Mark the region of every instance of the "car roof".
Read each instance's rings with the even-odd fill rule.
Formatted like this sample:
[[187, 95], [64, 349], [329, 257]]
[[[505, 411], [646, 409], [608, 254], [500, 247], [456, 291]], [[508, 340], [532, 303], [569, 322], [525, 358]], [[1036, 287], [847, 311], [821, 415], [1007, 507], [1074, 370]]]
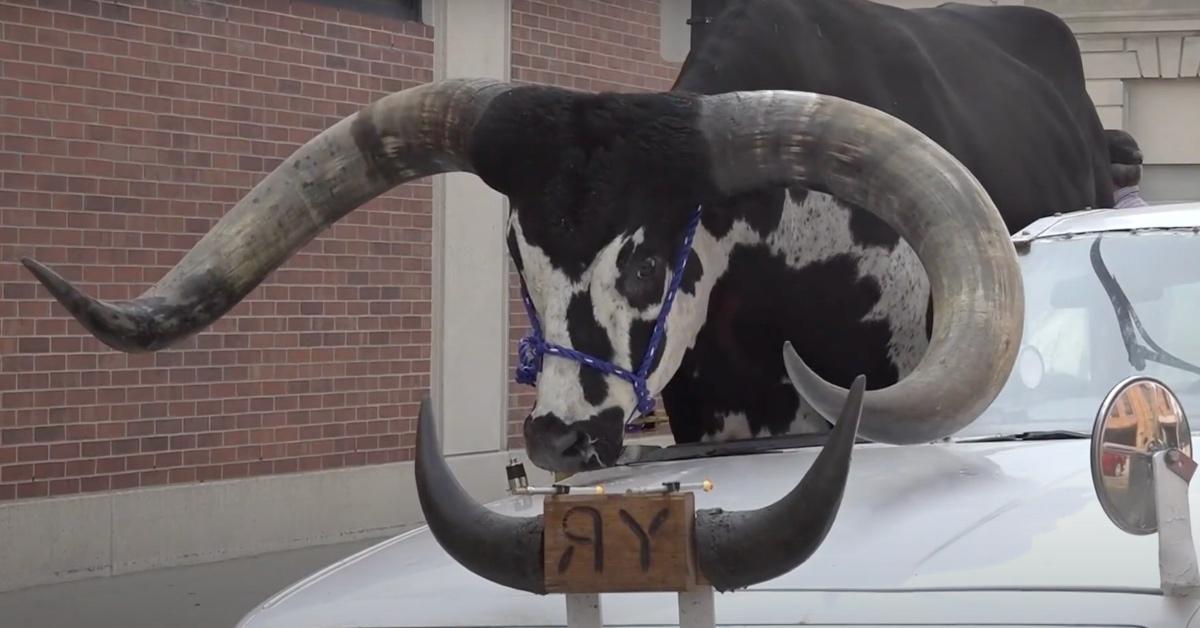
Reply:
[[1200, 230], [1200, 201], [1192, 201], [1133, 208], [1080, 210], [1075, 212], [1059, 213], [1035, 221], [1013, 236], [1013, 240], [1019, 245], [1029, 245], [1033, 240], [1090, 233], [1119, 231], [1181, 229]]

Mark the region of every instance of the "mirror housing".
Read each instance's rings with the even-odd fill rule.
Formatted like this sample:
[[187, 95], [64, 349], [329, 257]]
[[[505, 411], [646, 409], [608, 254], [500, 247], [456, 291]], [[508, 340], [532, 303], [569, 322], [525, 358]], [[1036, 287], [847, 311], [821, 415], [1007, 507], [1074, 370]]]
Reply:
[[1163, 592], [1168, 595], [1190, 595], [1200, 592], [1200, 571], [1192, 538], [1188, 487], [1197, 465], [1193, 458], [1190, 428], [1183, 408], [1175, 394], [1162, 381], [1144, 376], [1133, 376], [1117, 384], [1106, 397], [1097, 413], [1092, 433], [1091, 468], [1094, 487], [1099, 501], [1110, 520], [1121, 530], [1134, 535], [1159, 534], [1159, 566]]

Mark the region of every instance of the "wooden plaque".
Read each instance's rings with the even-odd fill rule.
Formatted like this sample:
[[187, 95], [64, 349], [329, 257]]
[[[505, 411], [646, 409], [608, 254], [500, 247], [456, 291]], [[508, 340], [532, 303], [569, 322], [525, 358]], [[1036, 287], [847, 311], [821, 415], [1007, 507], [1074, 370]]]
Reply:
[[660, 591], [689, 591], [698, 585], [693, 552], [694, 495], [689, 492], [641, 495], [558, 495], [549, 497], [544, 501], [545, 527], [544, 555], [545, 581], [548, 592], [559, 593], [586, 593]]

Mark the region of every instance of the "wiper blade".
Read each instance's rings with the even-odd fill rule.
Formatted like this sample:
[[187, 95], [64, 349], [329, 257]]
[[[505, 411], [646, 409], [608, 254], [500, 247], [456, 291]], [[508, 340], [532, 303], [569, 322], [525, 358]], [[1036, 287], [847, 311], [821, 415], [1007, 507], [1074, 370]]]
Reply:
[[1030, 431], [1008, 434], [958, 440], [958, 442], [991, 442], [1024, 441], [1061, 440], [1082, 439], [1090, 439], [1092, 435], [1070, 430], [1044, 430], [1042, 431]]
[[[1200, 367], [1189, 363], [1177, 357], [1164, 349], [1153, 340], [1143, 326], [1129, 299], [1107, 267], [1100, 252], [1100, 242], [1103, 237], [1097, 237], [1090, 249], [1090, 256], [1094, 272], [1108, 295], [1126, 348], [1130, 364], [1139, 371], [1145, 370], [1147, 361], [1155, 362], [1199, 375]], [[1145, 345], [1138, 342], [1138, 335], [1145, 341]]]
[[[631, 456], [621, 463], [632, 464], [739, 455], [808, 447], [819, 447], [824, 445], [828, 438], [828, 434], [797, 434], [780, 436], [743, 439], [721, 442], [686, 443], [639, 451], [636, 457]], [[860, 444], [872, 442], [858, 437], [855, 442]]]

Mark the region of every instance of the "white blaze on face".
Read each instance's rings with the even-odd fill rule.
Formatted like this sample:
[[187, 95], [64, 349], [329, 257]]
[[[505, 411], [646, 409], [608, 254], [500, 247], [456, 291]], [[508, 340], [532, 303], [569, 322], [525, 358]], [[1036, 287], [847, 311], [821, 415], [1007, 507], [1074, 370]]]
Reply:
[[[579, 282], [572, 281], [566, 274], [556, 268], [541, 249], [526, 241], [515, 211], [509, 216], [509, 227], [514, 231], [522, 266], [522, 277], [546, 342], [571, 347], [570, 336], [567, 326], [567, 310], [573, 295], [585, 289], [589, 277], [586, 272]], [[595, 411], [585, 401], [579, 377], [580, 362], [544, 354], [541, 370], [537, 375], [538, 398], [533, 412], [534, 416], [551, 413], [568, 422], [580, 417], [590, 417]]]
[[[613, 356], [600, 355], [595, 357], [629, 369], [629, 331], [631, 322], [638, 314], [616, 291], [616, 255], [625, 239], [621, 238], [605, 247], [577, 281], [573, 281], [553, 264], [543, 250], [527, 241], [514, 211], [510, 216], [510, 228], [514, 230], [523, 267], [522, 275], [547, 342], [586, 353], [585, 348], [575, 347], [571, 341], [568, 312], [572, 300], [585, 291], [589, 293], [593, 308], [591, 312], [614, 350]], [[636, 395], [629, 383], [613, 375], [605, 375], [606, 394], [599, 404], [590, 404], [584, 393], [580, 370], [595, 367], [570, 358], [545, 354], [537, 381], [537, 400], [532, 411], [533, 416], [552, 414], [568, 424], [590, 418], [609, 408], [620, 407], [626, 416], [631, 415], [636, 406]]]
[[[639, 321], [652, 326], [658, 317], [675, 269], [668, 267], [659, 301], [645, 308], [635, 309], [616, 287], [622, 270], [617, 265], [618, 254], [628, 240], [640, 245], [644, 240], [643, 230], [616, 238], [602, 249], [577, 282], [570, 280], [541, 249], [525, 240], [515, 213], [510, 216], [510, 227], [514, 230], [523, 266], [523, 277], [548, 342], [582, 351], [571, 343], [568, 309], [573, 298], [587, 289], [591, 302], [591, 314], [613, 349], [613, 356], [596, 356], [632, 372], [639, 370], [642, 353], [639, 346], [638, 363], [634, 363], [631, 353], [631, 331], [634, 323]], [[569, 358], [545, 355], [538, 380], [537, 401], [533, 410], [534, 417], [552, 413], [568, 424], [594, 416], [607, 409], [618, 407], [626, 420], [635, 416], [638, 399], [631, 383], [614, 375], [604, 375], [606, 386], [605, 398], [596, 406], [586, 401], [581, 380], [581, 369], [594, 368]], [[652, 396], [659, 394], [680, 363], [684, 353], [695, 341], [715, 278], [704, 282], [705, 272], [694, 296], [679, 289], [667, 321], [668, 327], [657, 350], [663, 356], [647, 381]], [[668, 264], [674, 266], [674, 250]]]
[[[592, 265], [592, 279], [589, 286], [594, 319], [604, 332], [613, 350], [612, 363], [631, 372], [636, 372], [640, 365], [633, 363], [630, 347], [631, 330], [634, 320], [653, 320], [654, 313], [648, 314], [633, 307], [617, 288], [617, 281], [620, 275], [617, 260], [620, 250], [628, 240], [641, 244], [645, 236], [640, 229], [631, 236], [621, 236], [603, 248]], [[607, 393], [602, 408], [620, 407], [626, 419], [632, 417], [637, 404], [637, 397], [632, 384], [618, 377], [609, 375], [605, 378]]]

